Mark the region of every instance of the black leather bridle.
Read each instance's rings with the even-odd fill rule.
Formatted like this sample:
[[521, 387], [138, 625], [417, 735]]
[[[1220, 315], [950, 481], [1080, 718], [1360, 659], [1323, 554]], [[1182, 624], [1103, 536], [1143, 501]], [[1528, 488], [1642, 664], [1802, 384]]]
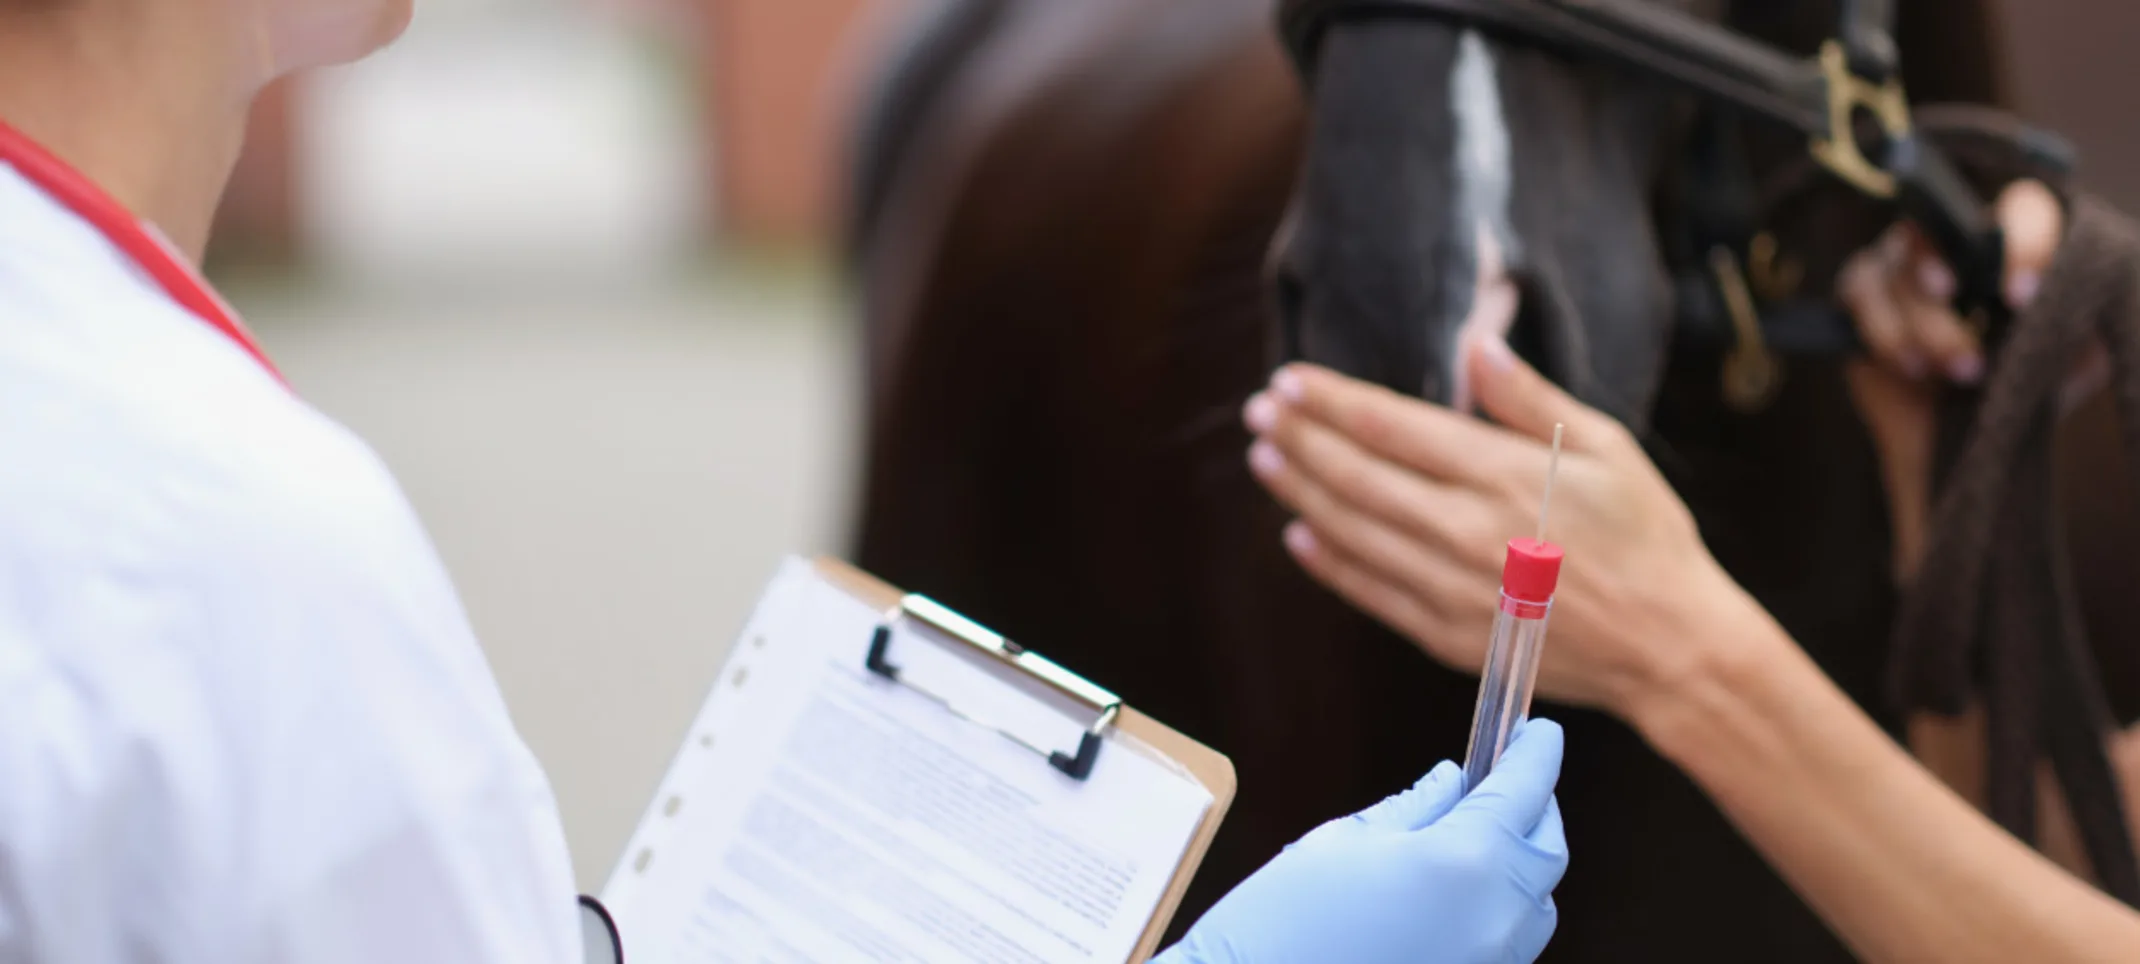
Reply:
[[[1994, 342], [2009, 319], [2001, 291], [2004, 250], [2002, 235], [1981, 199], [1945, 152], [1913, 126], [1892, 38], [1893, 0], [1845, 0], [1837, 33], [1811, 58], [1796, 56], [1668, 6], [1642, 0], [1282, 0], [1279, 16], [1281, 33], [1301, 73], [1310, 83], [1320, 38], [1331, 23], [1348, 18], [1433, 18], [1575, 57], [1604, 61], [1679, 85], [1733, 115], [1781, 125], [1804, 136], [1810, 158], [1864, 197], [1894, 204], [1900, 215], [1918, 225], [1956, 271], [1955, 309]], [[1804, 352], [1842, 352], [1857, 346], [1853, 326], [1825, 299], [1759, 307], [1749, 292], [1745, 266], [1764, 261], [1773, 242], [1748, 215], [1742, 193], [1708, 184], [1692, 191], [1701, 257], [1676, 268], [1683, 327], [1716, 329], [1719, 315], [1737, 342], [1725, 368], [1725, 395], [1740, 407], [1758, 407], [1774, 389], [1776, 372], [1771, 345]], [[2070, 149], [2053, 135], [2027, 130], [2012, 147], [2052, 171], [2070, 168]], [[1747, 175], [1717, 157], [1716, 138], [1695, 138], [1692, 177], [1727, 183]]]

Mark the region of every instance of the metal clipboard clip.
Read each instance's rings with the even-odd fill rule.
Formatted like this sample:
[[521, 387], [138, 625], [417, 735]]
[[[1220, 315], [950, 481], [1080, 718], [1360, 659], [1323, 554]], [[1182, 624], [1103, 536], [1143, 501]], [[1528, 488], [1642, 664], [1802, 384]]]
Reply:
[[[932, 699], [960, 718], [994, 729], [999, 734], [1047, 759], [1052, 766], [1076, 780], [1088, 779], [1107, 731], [1121, 713], [1122, 699], [1008, 639], [977, 624], [924, 596], [908, 593], [889, 612], [876, 629], [864, 663], [869, 671]], [[949, 698], [901, 678], [901, 670], [887, 659], [894, 627], [904, 619], [914, 620], [964, 643], [983, 654], [1034, 679], [1098, 713], [1096, 719], [1084, 733], [1075, 753], [1046, 750], [1003, 728], [988, 724], [960, 710]]]

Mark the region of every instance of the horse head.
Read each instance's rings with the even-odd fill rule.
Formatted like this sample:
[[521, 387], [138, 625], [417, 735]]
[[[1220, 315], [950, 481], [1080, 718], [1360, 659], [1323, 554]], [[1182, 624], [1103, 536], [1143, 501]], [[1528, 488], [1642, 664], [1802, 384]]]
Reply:
[[[1359, 15], [1332, 21], [1303, 65], [1311, 127], [1299, 186], [1276, 246], [1274, 267], [1283, 352], [1431, 400], [1465, 407], [1470, 401], [1462, 360], [1468, 343], [1497, 336], [1587, 401], [1634, 425], [1645, 420], [1660, 381], [1673, 298], [1653, 215], [1655, 188], [1674, 157], [1669, 148], [1688, 115], [1686, 99], [1631, 71], [1577, 61], [1436, 17]], [[1677, 4], [1713, 18], [1716, 4], [1685, 0]]]

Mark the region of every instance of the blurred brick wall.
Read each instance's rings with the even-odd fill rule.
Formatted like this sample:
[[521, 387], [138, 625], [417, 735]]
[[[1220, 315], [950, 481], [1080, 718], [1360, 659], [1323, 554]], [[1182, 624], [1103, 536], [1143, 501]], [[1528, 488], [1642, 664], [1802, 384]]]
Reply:
[[723, 235], [750, 242], [818, 244], [831, 232], [841, 143], [843, 56], [873, 0], [707, 0], [707, 56], [701, 66], [702, 100], [710, 109], [715, 204]]

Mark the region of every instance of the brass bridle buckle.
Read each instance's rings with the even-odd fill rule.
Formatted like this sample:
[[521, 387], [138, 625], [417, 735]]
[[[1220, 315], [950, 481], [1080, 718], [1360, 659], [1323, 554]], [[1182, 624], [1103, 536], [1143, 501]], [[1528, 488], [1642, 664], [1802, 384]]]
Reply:
[[1739, 258], [1727, 247], [1719, 245], [1709, 251], [1710, 266], [1720, 294], [1733, 323], [1735, 340], [1724, 361], [1721, 386], [1723, 398], [1736, 411], [1750, 413], [1762, 410], [1773, 400], [1781, 385], [1783, 375], [1781, 362], [1767, 346], [1761, 328], [1759, 314]]
[[1883, 199], [1895, 197], [1897, 183], [1892, 173], [1869, 160], [1856, 137], [1855, 114], [1861, 108], [1874, 118], [1888, 139], [1902, 139], [1911, 133], [1911, 120], [1906, 95], [1899, 79], [1892, 77], [1877, 85], [1851, 71], [1842, 43], [1832, 39], [1824, 42], [1817, 59], [1827, 88], [1828, 136], [1811, 139], [1810, 154], [1822, 165], [1869, 196]]

